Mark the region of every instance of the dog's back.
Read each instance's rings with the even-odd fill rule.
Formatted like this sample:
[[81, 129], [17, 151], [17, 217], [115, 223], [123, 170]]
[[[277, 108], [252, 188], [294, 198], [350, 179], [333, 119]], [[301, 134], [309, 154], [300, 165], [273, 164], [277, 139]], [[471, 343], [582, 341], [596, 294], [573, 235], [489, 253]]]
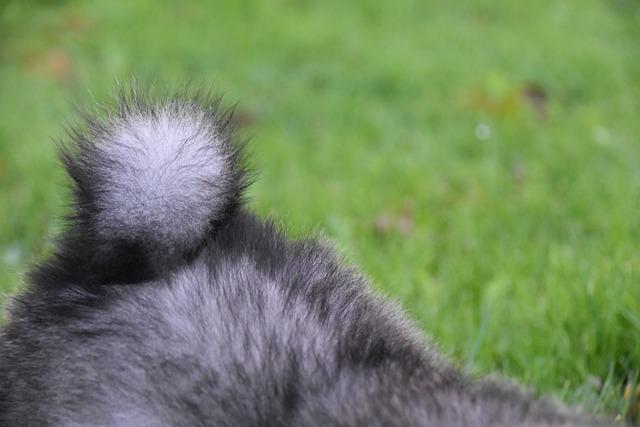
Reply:
[[270, 223], [257, 219], [242, 206], [242, 190], [247, 186], [240, 147], [233, 139], [228, 117], [214, 102], [184, 96], [151, 100], [134, 93], [122, 96], [118, 108], [101, 119], [89, 119], [85, 130], [72, 134], [74, 142], [65, 149], [62, 158], [75, 184], [74, 216], [51, 259], [34, 269], [27, 290], [14, 300], [0, 339], [0, 425], [134, 425], [138, 426], [281, 425], [422, 425], [426, 426], [599, 425], [546, 400], [532, 398], [521, 390], [489, 381], [472, 381], [440, 359], [398, 309], [373, 294], [362, 275], [342, 265], [325, 244], [310, 240], [290, 241]]

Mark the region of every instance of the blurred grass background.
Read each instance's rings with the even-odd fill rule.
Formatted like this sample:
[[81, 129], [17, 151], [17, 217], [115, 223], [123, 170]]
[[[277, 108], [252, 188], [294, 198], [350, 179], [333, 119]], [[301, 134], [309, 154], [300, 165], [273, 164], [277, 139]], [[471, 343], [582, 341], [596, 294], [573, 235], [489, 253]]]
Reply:
[[223, 90], [228, 105], [239, 101], [236, 117], [244, 135], [252, 138], [251, 155], [262, 173], [250, 192], [252, 205], [260, 214], [276, 216], [294, 235], [322, 230], [374, 279], [379, 290], [399, 300], [434, 340], [460, 364], [477, 373], [498, 372], [572, 403], [633, 420], [639, 409], [640, 337], [640, 3], [636, 0], [584, 0], [516, 2], [510, 0], [444, 1], [313, 1], [297, 0], [193, 2], [95, 1], [11, 1], [0, 6], [0, 289], [4, 295], [19, 289], [25, 268], [49, 250], [69, 198], [51, 139], [64, 135], [60, 123], [72, 115], [72, 104], [106, 100], [114, 82], [131, 76], [178, 84], [186, 80]]

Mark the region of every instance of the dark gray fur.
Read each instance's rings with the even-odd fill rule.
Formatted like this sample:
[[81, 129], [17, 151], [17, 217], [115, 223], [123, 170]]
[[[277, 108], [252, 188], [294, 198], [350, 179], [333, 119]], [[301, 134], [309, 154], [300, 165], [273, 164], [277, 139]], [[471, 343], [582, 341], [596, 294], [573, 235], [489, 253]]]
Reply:
[[117, 108], [89, 119], [81, 130], [71, 132], [71, 143], [64, 146], [62, 159], [74, 183], [74, 209], [70, 224], [50, 258], [31, 271], [26, 289], [12, 301], [0, 338], [0, 425], [13, 426], [325, 426], [603, 426], [613, 424], [587, 417], [550, 400], [535, 397], [517, 387], [492, 380], [472, 380], [440, 357], [400, 309], [371, 292], [369, 282], [358, 272], [344, 265], [324, 242], [289, 239], [271, 223], [257, 218], [242, 205], [242, 192], [246, 183], [240, 146], [234, 139], [228, 113], [220, 110], [217, 103], [199, 95], [147, 98], [133, 91], [121, 96]]

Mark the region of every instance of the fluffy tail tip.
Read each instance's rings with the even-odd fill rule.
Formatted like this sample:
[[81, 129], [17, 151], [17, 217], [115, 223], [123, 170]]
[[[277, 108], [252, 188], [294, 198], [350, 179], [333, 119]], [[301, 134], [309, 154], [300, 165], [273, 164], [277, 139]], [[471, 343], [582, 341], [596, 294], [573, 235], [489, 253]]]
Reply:
[[92, 116], [87, 115], [82, 130], [71, 131], [72, 143], [62, 148], [62, 159], [76, 186], [76, 215], [87, 227], [92, 236], [102, 241], [126, 243], [140, 247], [152, 263], [160, 264], [195, 250], [215, 224], [221, 222], [238, 203], [246, 183], [240, 146], [235, 139], [231, 127], [231, 113], [220, 109], [219, 100], [197, 94], [150, 98], [131, 90], [118, 97], [117, 107]]

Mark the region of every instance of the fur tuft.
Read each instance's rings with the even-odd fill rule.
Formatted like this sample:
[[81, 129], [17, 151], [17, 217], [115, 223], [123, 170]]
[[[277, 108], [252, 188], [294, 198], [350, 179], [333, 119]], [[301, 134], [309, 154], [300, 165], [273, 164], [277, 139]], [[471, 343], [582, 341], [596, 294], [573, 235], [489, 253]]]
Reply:
[[233, 136], [230, 111], [221, 111], [219, 100], [199, 94], [187, 94], [171, 97], [145, 98], [133, 89], [119, 94], [116, 109], [104, 109], [101, 115], [85, 115], [85, 130], [69, 132], [73, 143], [62, 148], [62, 159], [76, 186], [76, 217], [87, 226], [92, 236], [99, 241], [140, 246], [151, 265], [164, 265], [195, 250], [215, 224], [223, 221], [238, 204], [245, 182], [240, 148]]

